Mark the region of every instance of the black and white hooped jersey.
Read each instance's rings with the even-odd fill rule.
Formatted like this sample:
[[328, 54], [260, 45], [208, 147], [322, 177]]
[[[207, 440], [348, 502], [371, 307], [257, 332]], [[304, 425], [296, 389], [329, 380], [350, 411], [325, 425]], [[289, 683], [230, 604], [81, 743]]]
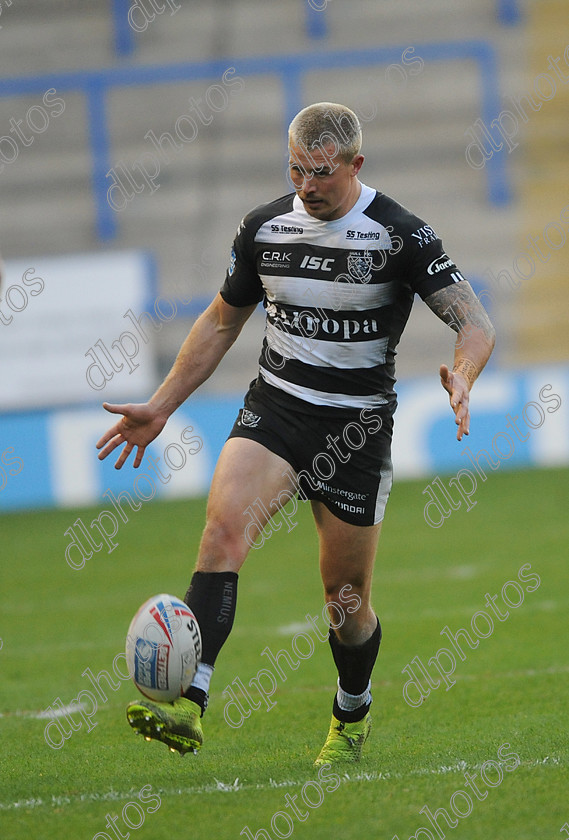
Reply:
[[231, 262], [220, 294], [230, 306], [247, 306], [263, 300], [266, 311], [266, 330], [259, 362], [261, 379], [280, 391], [315, 405], [343, 408], [372, 408], [394, 402], [396, 347], [409, 316], [415, 292], [424, 299], [437, 290], [465, 279], [445, 252], [433, 228], [387, 196], [362, 184], [360, 197], [348, 213], [335, 221], [321, 221], [309, 215], [294, 192], [253, 210], [242, 220], [233, 243]]

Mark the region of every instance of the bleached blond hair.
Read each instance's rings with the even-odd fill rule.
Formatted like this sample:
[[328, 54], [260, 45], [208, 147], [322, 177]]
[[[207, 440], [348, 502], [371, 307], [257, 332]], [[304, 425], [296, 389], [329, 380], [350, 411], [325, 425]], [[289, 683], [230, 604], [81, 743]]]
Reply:
[[349, 163], [354, 157], [360, 153], [362, 142], [362, 129], [357, 115], [349, 108], [341, 104], [328, 102], [319, 102], [302, 109], [294, 118], [290, 124], [288, 132], [289, 145], [303, 146], [309, 151], [317, 148], [323, 150], [332, 144], [335, 148], [332, 156], [338, 155], [344, 162]]

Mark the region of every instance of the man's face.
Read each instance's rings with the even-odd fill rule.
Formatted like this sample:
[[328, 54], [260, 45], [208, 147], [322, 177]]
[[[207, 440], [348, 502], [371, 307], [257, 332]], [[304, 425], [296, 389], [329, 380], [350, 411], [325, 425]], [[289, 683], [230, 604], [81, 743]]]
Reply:
[[289, 171], [297, 194], [303, 203], [305, 210], [312, 216], [320, 220], [329, 221], [340, 218], [346, 214], [356, 202], [360, 191], [357, 175], [364, 160], [363, 155], [356, 155], [351, 162], [347, 163], [338, 156], [333, 156], [335, 147], [331, 144], [323, 149], [316, 147], [308, 152], [305, 147], [290, 144]]

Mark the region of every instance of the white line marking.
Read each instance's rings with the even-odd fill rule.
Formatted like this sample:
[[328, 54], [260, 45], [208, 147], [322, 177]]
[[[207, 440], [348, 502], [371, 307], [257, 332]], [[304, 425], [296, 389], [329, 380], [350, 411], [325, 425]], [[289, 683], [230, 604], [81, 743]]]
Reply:
[[303, 633], [311, 630], [312, 629], [311, 625], [305, 622], [296, 622], [286, 625], [282, 625], [276, 628], [276, 632], [280, 635], [285, 636], [292, 636], [298, 633]]
[[12, 712], [0, 713], [0, 717], [21, 717], [41, 720], [58, 718], [64, 716], [68, 713], [85, 710], [84, 704], [80, 703], [72, 703], [65, 706], [63, 706], [57, 709], [48, 709], [40, 711], [25, 711], [17, 710]]
[[[444, 622], [461, 621], [467, 617], [469, 622], [474, 613], [481, 609], [481, 603], [452, 608], [427, 608], [414, 612], [411, 617], [408, 612], [393, 612], [388, 609], [382, 611], [380, 618], [385, 626], [389, 624], [402, 623], [409, 625], [410, 620], [416, 624], [424, 620], [438, 619]], [[262, 625], [234, 627], [231, 634], [249, 638], [258, 636], [264, 639], [271, 635], [279, 636], [294, 635], [298, 632], [310, 632], [314, 635], [312, 626], [302, 622], [294, 622], [287, 625], [280, 625], [268, 628]], [[547, 599], [533, 603], [526, 602], [518, 608], [525, 614], [533, 612], [567, 612], [569, 601]], [[321, 623], [322, 632], [328, 632], [324, 622]], [[510, 612], [510, 617], [518, 610], [513, 608]]]
[[[539, 677], [547, 675], [569, 674], [569, 665], [565, 666], [553, 666], [543, 669], [531, 669], [499, 673], [490, 673], [486, 672], [479, 674], [463, 675], [454, 673], [452, 678], [458, 681], [464, 680], [469, 681], [495, 679], [499, 680], [508, 679], [517, 679], [527, 677]], [[30, 711], [17, 710], [9, 712], [0, 713], [0, 717], [21, 717], [40, 720], [63, 715], [63, 711], [50, 714], [45, 711]], [[400, 682], [379, 677], [373, 680], [377, 690], [399, 684], [404, 682], [403, 676]], [[313, 693], [319, 692], [326, 693], [333, 691], [336, 687], [331, 684], [312, 688], [290, 689], [290, 691], [297, 692], [309, 691]], [[84, 708], [84, 704], [71, 704], [64, 708], [66, 712], [79, 711]], [[123, 704], [116, 702], [107, 704], [107, 709], [121, 708]], [[222, 696], [218, 691], [211, 694], [213, 702]]]
[[[255, 784], [242, 784], [237, 777], [232, 783], [225, 783], [216, 779], [214, 784], [209, 784], [196, 787], [174, 788], [169, 789], [157, 788], [156, 793], [165, 796], [182, 796], [215, 793], [234, 793], [242, 791], [253, 791], [275, 789], [287, 787], [299, 787], [305, 783], [306, 779], [276, 781], [270, 778], [267, 783]], [[5, 810], [29, 809], [46, 806], [57, 807], [83, 802], [123, 801], [137, 796], [135, 788], [125, 792], [111, 791], [104, 793], [86, 793], [69, 796], [53, 796], [49, 799], [36, 798], [7, 803], [0, 803], [0, 811]], [[443, 775], [468, 771], [480, 771], [483, 765], [461, 761], [454, 765], [442, 766], [434, 769], [420, 768], [407, 773], [383, 772], [338, 773], [343, 783], [384, 781], [393, 779], [402, 780], [415, 776], [436, 775]], [[522, 761], [520, 766], [529, 769], [542, 766], [564, 766], [559, 758], [551, 756], [529, 761]]]

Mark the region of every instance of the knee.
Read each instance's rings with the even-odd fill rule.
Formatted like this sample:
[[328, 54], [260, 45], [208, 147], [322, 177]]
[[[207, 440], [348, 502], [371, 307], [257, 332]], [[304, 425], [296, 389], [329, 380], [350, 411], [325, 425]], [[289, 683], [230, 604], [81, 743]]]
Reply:
[[339, 607], [349, 615], [353, 615], [361, 610], [362, 605], [367, 606], [369, 602], [369, 593], [363, 581], [354, 580], [346, 583], [345, 580], [341, 582], [336, 582], [328, 581], [324, 583], [324, 591], [326, 604], [334, 610], [334, 605]]
[[363, 602], [352, 612], [335, 602], [327, 602], [330, 625], [339, 641], [346, 646], [356, 646], [365, 642], [372, 634], [377, 624], [377, 617], [369, 604]]
[[232, 523], [213, 515], [207, 517], [206, 523], [201, 542], [197, 568], [201, 571], [239, 571], [247, 555], [248, 547], [243, 538], [243, 534], [238, 531]]
[[364, 628], [368, 626], [372, 611], [368, 598], [363, 590], [352, 584], [345, 584], [335, 587], [325, 587], [325, 599], [331, 626], [341, 640], [349, 643], [354, 633], [358, 636]]

